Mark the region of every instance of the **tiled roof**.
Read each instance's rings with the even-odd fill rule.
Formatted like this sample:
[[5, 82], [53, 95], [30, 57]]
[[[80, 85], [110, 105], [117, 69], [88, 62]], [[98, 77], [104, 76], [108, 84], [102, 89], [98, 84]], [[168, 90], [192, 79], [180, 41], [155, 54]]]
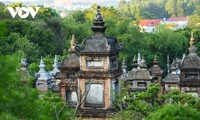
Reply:
[[160, 19], [148, 19], [144, 20], [140, 20], [139, 23], [141, 26], [156, 26], [160, 24], [162, 20]]
[[128, 77], [127, 80], [151, 80], [152, 79], [148, 70], [144, 69], [136, 69], [138, 70], [133, 70], [128, 73]]
[[179, 76], [177, 74], [171, 73], [169, 74], [168, 74], [164, 80], [165, 83], [178, 83], [180, 80]]
[[[140, 20], [139, 23], [140, 26], [156, 26], [160, 24], [163, 20], [161, 19], [147, 19], [143, 20]], [[168, 18], [167, 21], [185, 21], [189, 19], [186, 17], [181, 17], [179, 18]]]
[[77, 56], [77, 55], [73, 53], [74, 54], [72, 54], [67, 58], [65, 58], [62, 62], [62, 64], [60, 68], [79, 68], [80, 66], [79, 56]]
[[200, 58], [196, 55], [189, 55], [185, 57], [182, 64], [181, 68], [198, 68], [199, 70], [200, 66]]
[[80, 49], [80, 52], [83, 53], [105, 53], [116, 52], [120, 51], [122, 47], [121, 44], [118, 44], [116, 39], [112, 38], [109, 38], [103, 35], [104, 34], [100, 34], [98, 35], [94, 35], [91, 37], [84, 40], [82, 45], [83, 47], [84, 48]]
[[159, 74], [162, 74], [163, 71], [161, 69], [158, 65], [155, 65], [151, 67], [150, 70], [151, 75], [152, 74], [157, 74], [155, 75]]
[[185, 21], [189, 18], [185, 17], [180, 17], [182, 18], [168, 18], [168, 21]]
[[188, 48], [189, 52], [189, 53], [190, 54], [185, 57], [181, 66], [181, 68], [196, 68], [200, 69], [200, 58], [197, 56], [196, 51], [197, 49], [194, 44], [195, 42], [194, 36], [192, 31], [191, 35], [190, 42], [190, 47]]
[[114, 38], [112, 38], [106, 37], [104, 33], [105, 33], [106, 27], [105, 28], [103, 18], [100, 12], [100, 8], [98, 5], [97, 10], [97, 12], [95, 18], [94, 16], [93, 26], [90, 28], [92, 29], [94, 33], [91, 37], [84, 39], [81, 45], [77, 48], [80, 53], [83, 54], [100, 54], [115, 53], [119, 52], [122, 48], [123, 47], [122, 44], [118, 44], [116, 39]]

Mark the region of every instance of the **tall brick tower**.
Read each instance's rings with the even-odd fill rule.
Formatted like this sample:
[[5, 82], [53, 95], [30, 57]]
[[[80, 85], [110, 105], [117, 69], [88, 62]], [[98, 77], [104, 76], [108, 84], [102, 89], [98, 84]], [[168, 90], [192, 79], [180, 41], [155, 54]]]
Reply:
[[[98, 6], [96, 16], [94, 17], [93, 26], [90, 28], [92, 29], [94, 33], [91, 37], [84, 39], [83, 43], [79, 46], [78, 50], [80, 55], [80, 70], [77, 74], [79, 86], [78, 85], [80, 91], [79, 96], [82, 96], [81, 102], [84, 103], [80, 106], [79, 110], [78, 115], [86, 117], [101, 118], [105, 117], [111, 114], [112, 112], [112, 106], [115, 99], [115, 95], [118, 94], [118, 78], [121, 74], [121, 71], [118, 67], [118, 54], [121, 49], [121, 45], [117, 43], [117, 40], [113, 38], [106, 37], [104, 33], [105, 33], [106, 28], [104, 24], [103, 18], [100, 12], [100, 6]], [[85, 98], [84, 100], [84, 96], [86, 96]]]

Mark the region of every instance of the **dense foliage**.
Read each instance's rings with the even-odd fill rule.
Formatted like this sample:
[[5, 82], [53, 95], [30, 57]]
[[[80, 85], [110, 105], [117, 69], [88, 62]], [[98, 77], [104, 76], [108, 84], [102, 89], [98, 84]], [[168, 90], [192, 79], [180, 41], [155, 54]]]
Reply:
[[[7, 55], [20, 54], [27, 58], [30, 64], [28, 68], [32, 76], [38, 71], [38, 65], [40, 56], [43, 56], [47, 71], [52, 70], [53, 59], [55, 54], [59, 55], [59, 61], [68, 56], [69, 41], [74, 33], [78, 43], [82, 42], [84, 38], [92, 35], [91, 27], [96, 8], [96, 4], [83, 11], [73, 11], [63, 18], [53, 9], [40, 6], [40, 9], [35, 19], [29, 18], [25, 19], [17, 18], [13, 19], [7, 10], [7, 6], [0, 2], [0, 54], [5, 56], [0, 56], [0, 80], [0, 119], [64, 119], [66, 118], [71, 119], [72, 112], [71, 109], [67, 108], [61, 99], [55, 94], [49, 92], [39, 97], [38, 91], [31, 89], [31, 85], [23, 85], [19, 80], [20, 75], [16, 69], [19, 58], [7, 56]], [[119, 57], [120, 62], [125, 56], [128, 67], [130, 71], [132, 62], [133, 56], [140, 52], [146, 59], [148, 67], [152, 66], [154, 55], [156, 54], [159, 61], [159, 64], [165, 71], [166, 67], [166, 60], [168, 53], [170, 56], [170, 60], [176, 57], [182, 58], [182, 54], [189, 52], [187, 49], [189, 44], [190, 32], [194, 30], [196, 42], [196, 45], [199, 49], [200, 43], [200, 31], [199, 0], [131, 0], [128, 2], [121, 0], [121, 1], [116, 9], [112, 7], [102, 7], [101, 11], [104, 17], [105, 25], [107, 29], [105, 34], [112, 37], [116, 37], [118, 41], [124, 43], [124, 49], [120, 52]], [[192, 96], [180, 93], [176, 91], [172, 91], [164, 95], [159, 95], [160, 86], [156, 85], [152, 85], [146, 92], [134, 93], [125, 99], [126, 89], [120, 98], [116, 106], [119, 107], [122, 105], [119, 112], [113, 117], [116, 119], [126, 118], [132, 120], [133, 118], [138, 120], [150, 115], [147, 119], [151, 119], [155, 116], [162, 116], [160, 111], [150, 114], [161, 107], [167, 104], [172, 104], [179, 110], [186, 109], [180, 105], [185, 105], [189, 106], [188, 111], [196, 112], [196, 110], [190, 109], [190, 106], [200, 111], [200, 100]], [[182, 30], [172, 31], [161, 26], [159, 30], [152, 33], [141, 33], [137, 24], [140, 19], [179, 17], [184, 17], [189, 16], [189, 23], [188, 27]], [[10, 4], [9, 6], [25, 6], [21, 3]], [[168, 111], [166, 110], [173, 108], [174, 106], [167, 106], [160, 109]], [[200, 48], [196, 53], [200, 54]], [[176, 113], [181, 115], [182, 113]], [[182, 104], [177, 106], [177, 104]]]
[[181, 105], [167, 105], [157, 110], [148, 116], [145, 120], [162, 120], [160, 119], [165, 120], [195, 120], [200, 119], [200, 112], [195, 109], [194, 108]]
[[[151, 84], [147, 90], [143, 92], [136, 92], [128, 93], [126, 90], [126, 94], [121, 94], [126, 96], [120, 97], [116, 103], [116, 107], [117, 106], [119, 111], [117, 113], [114, 117], [114, 120], [118, 120], [118, 118], [124, 118], [124, 120], [132, 120], [130, 119], [139, 120], [143, 119], [147, 116], [147, 120], [171, 119], [178, 120], [182, 120], [182, 118], [187, 118], [193, 120], [196, 116], [200, 115], [200, 106], [199, 108], [200, 99], [189, 94], [183, 93], [179, 93], [179, 91], [175, 89], [172, 90], [167, 93], [163, 94], [161, 94], [161, 88], [159, 84]], [[120, 107], [122, 108], [124, 109], [120, 109]], [[178, 117], [180, 118], [175, 118]]]
[[200, 1], [198, 0], [152, 0], [131, 0], [127, 2], [126, 0], [122, 0], [119, 2], [118, 9], [122, 15], [132, 17], [130, 18], [138, 20], [141, 19], [146, 19], [153, 18], [151, 19], [159, 18], [159, 19], [171, 17], [183, 17], [188, 16], [194, 14], [199, 14]]
[[41, 94], [40, 94], [35, 90], [37, 89], [31, 88], [31, 83], [22, 83], [20, 80], [20, 73], [18, 63], [17, 61], [18, 57], [14, 56], [0, 56], [0, 70], [1, 68], [0, 77], [0, 95], [1, 93], [0, 100], [0, 119], [10, 120], [11, 119], [27, 119], [40, 120], [44, 119], [48, 120], [69, 119], [73, 119], [73, 111], [67, 107], [63, 100], [56, 94], [54, 93], [49, 92]]
[[[1, 26], [0, 37], [1, 40], [0, 45], [0, 54], [6, 55], [16, 53], [21, 53], [25, 55], [29, 61], [32, 71], [36, 71], [38, 68], [33, 66], [40, 61], [39, 60], [40, 56], [46, 57], [45, 63], [47, 64], [47, 70], [52, 70], [51, 62], [55, 54], [60, 55], [58, 60], [61, 60], [68, 55], [69, 41], [73, 33], [80, 44], [84, 39], [92, 34], [91, 28], [93, 19], [96, 9], [96, 5], [94, 5], [90, 8], [83, 11], [76, 11], [69, 13], [66, 17], [62, 18], [60, 16], [55, 10], [41, 6], [39, 11], [35, 19], [31, 18], [24, 19], [18, 18], [13, 19], [7, 10], [7, 6], [1, 3], [0, 8], [0, 28]], [[132, 17], [136, 18], [138, 15], [143, 18], [140, 14], [137, 14], [137, 10], [142, 10], [142, 5], [146, 6], [144, 11], [153, 12], [148, 10], [147, 6], [157, 9], [158, 5], [157, 5], [153, 2], [147, 1], [143, 1], [137, 2], [133, 0], [129, 2], [131, 3], [130, 5], [121, 1], [117, 9], [110, 7], [102, 7], [101, 11], [104, 17], [105, 24], [107, 28], [106, 33], [107, 36], [116, 37], [118, 41], [124, 43], [124, 50], [120, 53], [119, 60], [122, 61], [123, 57], [125, 57], [128, 65], [129, 70], [132, 63], [131, 63], [134, 55], [140, 52], [145, 58], [147, 62], [148, 67], [151, 67], [154, 55], [157, 54], [160, 66], [164, 69], [166, 68], [166, 57], [168, 53], [171, 60], [176, 57], [182, 57], [182, 54], [187, 53], [188, 44], [188, 40], [190, 36], [191, 27], [195, 31], [195, 35], [199, 33], [198, 27], [196, 23], [200, 21], [197, 14], [191, 17], [193, 22], [189, 22], [189, 28], [175, 32], [164, 28], [157, 31], [153, 33], [141, 33], [136, 21]], [[131, 4], [134, 3], [135, 8], [138, 4], [138, 8], [133, 10], [127, 10], [130, 12], [132, 11], [131, 15], [121, 14], [119, 13], [126, 11], [126, 5], [134, 6]], [[10, 4], [9, 6], [25, 6], [21, 3]], [[165, 5], [160, 0], [155, 3]], [[196, 9], [187, 14], [192, 15]], [[185, 4], [190, 4], [188, 0]], [[169, 0], [164, 3], [168, 4]], [[194, 2], [191, 3], [194, 7]], [[120, 7], [124, 7], [123, 9]], [[156, 10], [160, 12], [160, 10]]]

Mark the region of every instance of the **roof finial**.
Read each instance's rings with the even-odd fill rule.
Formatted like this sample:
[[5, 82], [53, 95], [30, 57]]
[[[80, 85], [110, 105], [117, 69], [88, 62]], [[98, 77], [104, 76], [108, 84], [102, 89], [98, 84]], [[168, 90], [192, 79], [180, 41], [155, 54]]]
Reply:
[[167, 55], [167, 73], [169, 74], [170, 73], [169, 66], [169, 61], [170, 63], [169, 59], [169, 55]]
[[54, 69], [53, 68], [53, 72], [59, 72], [60, 70], [58, 68], [58, 62], [57, 55], [55, 55], [54, 64], [52, 65]]
[[75, 46], [76, 48], [76, 42], [75, 35], [73, 33], [72, 38], [70, 42], [70, 46], [71, 44], [69, 51], [69, 52], [73, 53], [76, 52]]
[[98, 4], [97, 8], [97, 12], [94, 18], [93, 25], [91, 28], [95, 34], [104, 33], [105, 33], [106, 27], [105, 28], [103, 18], [100, 12], [100, 7]]
[[171, 65], [171, 69], [170, 67], [171, 70], [171, 73], [176, 73], [176, 69], [175, 60], [174, 58], [173, 61]]
[[40, 64], [41, 64], [45, 63], [43, 61], [43, 57], [41, 56]]
[[100, 14], [100, 6], [98, 4], [97, 9], [97, 14]]
[[181, 61], [181, 65], [182, 64], [185, 57], [185, 55], [184, 53]]
[[141, 65], [140, 63], [140, 68], [145, 68], [143, 69], [147, 68], [146, 62], [144, 58], [144, 56], [142, 56]]
[[126, 73], [127, 65], [126, 67], [125, 57], [123, 58], [122, 67], [123, 73]]
[[190, 45], [190, 47], [188, 49], [190, 53], [188, 54], [191, 55], [196, 55], [196, 51], [197, 49], [194, 44], [195, 41], [193, 32], [191, 32]]
[[136, 69], [138, 65], [137, 62], [136, 55], [134, 55], [133, 64], [132, 63], [133, 70], [135, 67]]
[[138, 53], [137, 63], [138, 65], [137, 69], [140, 69], [141, 59], [140, 53]]
[[140, 53], [138, 53], [137, 64], [140, 65], [141, 63], [141, 58]]
[[94, 21], [103, 21], [103, 18], [100, 12], [100, 8], [101, 8], [98, 4], [97, 9], [96, 16], [94, 17]]
[[192, 32], [191, 32], [190, 45], [191, 46], [193, 46], [195, 41], [194, 37], [194, 33]]
[[39, 68], [40, 68], [39, 73], [47, 72], [45, 70], [45, 66], [47, 65], [44, 64], [42, 56], [41, 57]]

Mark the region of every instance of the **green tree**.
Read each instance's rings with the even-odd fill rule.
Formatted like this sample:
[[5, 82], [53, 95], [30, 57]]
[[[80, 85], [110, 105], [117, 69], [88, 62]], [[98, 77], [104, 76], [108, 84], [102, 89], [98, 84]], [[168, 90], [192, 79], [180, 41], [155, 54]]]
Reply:
[[178, 1], [174, 0], [168, 0], [166, 3], [165, 9], [168, 11], [168, 15], [169, 13], [172, 17], [176, 17], [177, 16], [176, 12], [177, 14], [176, 7], [176, 2]]
[[21, 35], [18, 33], [12, 33], [6, 37], [5, 36], [1, 37], [2, 41], [0, 43], [1, 54], [4, 55], [12, 54], [16, 52], [16, 50], [14, 46], [15, 41], [18, 39], [20, 39]]
[[0, 83], [0, 95], [1, 93], [0, 100], [0, 118], [3, 119], [26, 119], [41, 120], [45, 119], [50, 120], [57, 119], [73, 119], [73, 111], [69, 108], [66, 105], [66, 104], [57, 94], [49, 92], [42, 94], [39, 95], [36, 89], [31, 88], [31, 84], [27, 83], [28, 84], [21, 83], [20, 78], [20, 72], [16, 69], [19, 69], [18, 60], [17, 62], [18, 57], [4, 56], [0, 56], [0, 69], [2, 70], [0, 73], [0, 77], [2, 81]]
[[0, 26], [1, 30], [0, 33], [0, 37], [5, 35], [8, 34], [8, 24], [6, 22], [8, 21], [0, 21]]
[[193, 28], [191, 29], [200, 28], [200, 16], [197, 14], [195, 14], [189, 17], [188, 27]]
[[29, 58], [27, 59], [33, 60], [38, 59], [39, 56], [37, 56], [39, 53], [39, 46], [34, 44], [35, 43], [30, 42], [26, 37], [21, 38], [17, 39], [13, 45], [10, 46], [13, 46], [15, 49], [15, 51], [22, 51], [24, 53], [24, 57]]
[[169, 55], [173, 58], [178, 57], [182, 57], [183, 54], [189, 52], [187, 51], [188, 45], [188, 39], [184, 36], [180, 34], [167, 29], [163, 29], [163, 30], [156, 31], [155, 33], [147, 34], [142, 42], [143, 54], [147, 59], [146, 58], [147, 63], [151, 66], [153, 59], [153, 55], [158, 55], [159, 63], [160, 61], [160, 66], [163, 68], [165, 68], [167, 55]]
[[22, 85], [22, 83], [20, 81], [20, 74], [16, 71], [17, 65], [17, 61], [16, 57], [4, 56], [0, 56], [0, 66], [3, 71], [0, 72], [0, 77], [2, 81], [0, 84], [0, 95], [1, 93], [0, 102], [0, 113], [2, 113], [0, 117], [1, 118], [6, 118], [4, 117], [8, 115], [8, 117], [12, 119], [16, 118], [21, 119], [45, 119], [48, 117], [42, 114], [44, 113], [38, 109], [37, 102], [37, 94], [36, 90], [32, 89], [30, 89], [30, 86], [26, 85], [28, 86]]
[[[123, 110], [118, 111], [116, 115], [113, 118], [117, 120], [121, 118], [123, 118], [126, 120], [124, 116], [128, 116], [127, 120], [131, 119], [135, 119], [138, 120], [143, 119], [147, 117], [146, 119], [151, 120], [149, 119], [155, 120], [153, 119], [158, 120], [162, 118], [167, 120], [169, 119], [173, 119], [176, 115], [181, 116], [181, 114], [185, 114], [186, 111], [181, 112], [181, 109], [186, 109], [190, 108], [194, 110], [199, 114], [200, 106], [199, 107], [200, 99], [197, 97], [195, 97], [189, 94], [184, 93], [180, 93], [180, 92], [176, 90], [172, 90], [162, 95], [160, 92], [161, 88], [159, 84], [151, 84], [147, 89], [146, 91], [142, 92], [131, 92], [127, 90], [126, 86], [125, 88], [126, 92], [124, 90], [123, 93], [126, 97], [124, 97], [117, 101], [121, 101], [117, 104], [120, 104], [124, 106]], [[192, 112], [187, 115], [182, 118], [186, 117], [193, 117], [197, 115], [191, 116], [189, 116], [193, 113]], [[177, 110], [173, 109], [175, 111], [171, 111], [173, 107], [177, 106]], [[173, 106], [169, 108], [165, 105]], [[129, 94], [131, 96], [126, 96]]]
[[49, 29], [43, 30], [44, 29], [35, 28], [31, 28], [27, 30], [27, 34], [26, 35], [27, 39], [28, 39], [32, 42], [39, 45], [37, 46], [40, 46], [40, 56], [45, 56], [49, 54], [53, 54], [54, 55], [55, 53], [56, 45], [53, 39], [55, 38], [55, 34]]
[[185, 16], [184, 13], [183, 2], [180, 0], [178, 0], [177, 3], [176, 7], [177, 11], [177, 16], [180, 17], [184, 17]]
[[27, 30], [28, 28], [29, 30], [30, 24], [31, 23], [25, 20], [15, 20], [13, 21], [9, 21], [10, 23], [9, 27], [9, 31], [12, 33], [13, 32], [21, 34], [23, 36], [26, 34]]
[[50, 92], [49, 90], [47, 93], [41, 95], [41, 97], [39, 99], [40, 104], [38, 105], [42, 105], [41, 106], [44, 111], [44, 115], [45, 114], [53, 120], [57, 120], [64, 119], [72, 120], [76, 118], [73, 117], [73, 113], [74, 111], [72, 109], [68, 108], [66, 103], [64, 101], [58, 94]]
[[142, 116], [146, 116], [153, 111], [159, 107], [158, 96], [159, 93], [161, 88], [158, 84], [151, 84], [149, 88], [144, 92], [133, 92], [131, 93], [131, 97], [126, 98], [126, 101], [128, 105], [128, 110], [134, 111], [141, 114]]
[[92, 32], [90, 28], [91, 26], [89, 22], [83, 23], [77, 23], [75, 19], [74, 20], [73, 16], [68, 16], [70, 17], [65, 17], [62, 22], [61, 25], [62, 23], [62, 33], [65, 33], [65, 41], [64, 39], [65, 49], [67, 49], [68, 51], [70, 40], [71, 40], [71, 36], [74, 34], [76, 39], [78, 43], [81, 43], [83, 39], [87, 37], [92, 34]]
[[78, 10], [76, 11], [75, 11], [71, 14], [75, 21], [80, 23], [84, 23], [87, 22], [85, 13], [82, 11]]
[[123, 111], [116, 113], [112, 119], [115, 120], [140, 120], [144, 118], [145, 116], [138, 112], [128, 110], [124, 110], [126, 111]]
[[164, 104], [169, 104], [167, 103], [174, 104], [180, 104], [185, 105], [196, 108], [199, 110], [199, 106], [196, 106], [196, 105], [199, 101], [200, 99], [193, 96], [189, 94], [184, 93], [180, 93], [179, 91], [174, 89], [174, 90], [169, 91], [168, 93], [161, 96], [161, 100], [162, 98], [164, 102]]
[[150, 4], [146, 4], [148, 5], [144, 7], [141, 9], [141, 15], [143, 19], [157, 19], [168, 18], [169, 16], [166, 10], [162, 8], [164, 7], [164, 6], [160, 4], [156, 3], [148, 3]]
[[200, 112], [193, 108], [185, 106], [179, 105], [167, 105], [163, 107], [150, 114], [147, 118], [144, 119], [147, 120], [162, 120], [160, 119], [165, 120], [195, 120], [200, 119]]

